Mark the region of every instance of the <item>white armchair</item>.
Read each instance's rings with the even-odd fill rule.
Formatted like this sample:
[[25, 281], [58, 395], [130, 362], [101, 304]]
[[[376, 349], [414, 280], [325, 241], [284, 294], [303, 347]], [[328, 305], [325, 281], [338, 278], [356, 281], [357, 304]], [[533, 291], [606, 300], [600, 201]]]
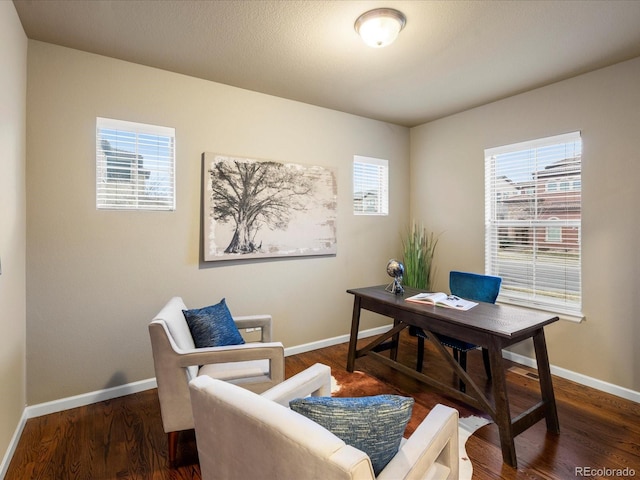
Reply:
[[[349, 445], [315, 422], [285, 407], [290, 400], [311, 394], [329, 396], [330, 385], [330, 367], [317, 364], [260, 395], [244, 390], [233, 385], [203, 376], [190, 381], [192, 407], [194, 414], [197, 446], [203, 480], [222, 479], [277, 478], [285, 480], [375, 479], [371, 462], [365, 453]], [[442, 405], [436, 405], [410, 438], [403, 442], [397, 454], [378, 475], [378, 479], [413, 479], [458, 480], [458, 411]]]
[[234, 317], [234, 321], [240, 330], [248, 328], [257, 328], [261, 330], [261, 341], [231, 346], [204, 348], [196, 348], [187, 323], [182, 311], [187, 309], [181, 297], [173, 297], [149, 324], [149, 329], [164, 431], [168, 434], [168, 452], [169, 462], [173, 463], [176, 457], [179, 432], [195, 428], [191, 407], [188, 382], [201, 374], [236, 384], [244, 388], [260, 393], [284, 381], [284, 348], [280, 342], [271, 342], [271, 316], [265, 315]]

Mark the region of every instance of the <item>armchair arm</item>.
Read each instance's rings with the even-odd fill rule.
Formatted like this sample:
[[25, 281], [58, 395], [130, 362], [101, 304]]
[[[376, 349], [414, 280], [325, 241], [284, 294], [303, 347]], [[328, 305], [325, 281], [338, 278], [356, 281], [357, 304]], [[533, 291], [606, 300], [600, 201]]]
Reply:
[[281, 342], [272, 342], [268, 343], [248, 343], [240, 345], [235, 345], [218, 347], [202, 348], [190, 350], [182, 350], [176, 357], [177, 366], [186, 367], [194, 365], [204, 365], [208, 364], [236, 362], [267, 359], [272, 360], [276, 360], [284, 362], [284, 348]]
[[329, 366], [319, 363], [317, 363], [312, 366], [264, 392], [260, 395], [264, 397], [288, 408], [291, 399], [309, 396], [331, 396], [331, 370]]
[[380, 473], [377, 480], [408, 478], [420, 478], [457, 479], [459, 470], [458, 423], [458, 411], [438, 403], [431, 411], [411, 436], [401, 447], [398, 453]]
[[261, 342], [272, 342], [272, 316], [264, 314], [262, 315], [234, 316], [233, 319], [238, 329], [255, 328], [261, 328]]

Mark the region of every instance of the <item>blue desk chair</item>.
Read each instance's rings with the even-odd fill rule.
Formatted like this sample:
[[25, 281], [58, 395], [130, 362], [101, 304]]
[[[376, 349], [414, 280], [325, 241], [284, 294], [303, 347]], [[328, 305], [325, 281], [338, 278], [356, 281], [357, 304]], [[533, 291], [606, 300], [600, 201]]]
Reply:
[[[451, 271], [449, 283], [451, 294], [469, 300], [490, 303], [495, 303], [499, 293], [502, 280], [501, 277], [456, 271]], [[438, 335], [438, 338], [443, 345], [452, 348], [454, 358], [460, 365], [466, 372], [467, 351], [478, 349], [479, 346], [444, 335]], [[415, 327], [411, 333], [416, 334], [418, 341], [418, 354], [416, 370], [422, 372], [424, 357], [424, 341], [427, 336], [423, 330]], [[488, 351], [483, 348], [482, 350], [485, 369], [488, 379], [491, 379]], [[465, 392], [465, 383], [460, 379], [460, 391]]]

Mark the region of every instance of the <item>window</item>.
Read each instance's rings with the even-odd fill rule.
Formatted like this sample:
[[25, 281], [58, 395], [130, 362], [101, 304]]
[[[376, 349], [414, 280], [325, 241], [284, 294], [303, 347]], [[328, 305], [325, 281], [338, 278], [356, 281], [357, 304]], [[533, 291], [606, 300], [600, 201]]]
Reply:
[[579, 132], [567, 134], [485, 150], [485, 226], [486, 270], [488, 274], [501, 276], [503, 280], [499, 301], [513, 303], [582, 318], [581, 305], [581, 140]]
[[355, 155], [353, 165], [353, 194], [354, 214], [359, 215], [388, 215], [388, 160], [359, 156]]
[[175, 205], [175, 129], [124, 121], [101, 118], [97, 118], [96, 139], [96, 203], [98, 209], [159, 210], [175, 210]]
[[[546, 229], [546, 242], [558, 243], [562, 243], [562, 226], [547, 226]], [[553, 217], [548, 220], [560, 220], [556, 217]]]

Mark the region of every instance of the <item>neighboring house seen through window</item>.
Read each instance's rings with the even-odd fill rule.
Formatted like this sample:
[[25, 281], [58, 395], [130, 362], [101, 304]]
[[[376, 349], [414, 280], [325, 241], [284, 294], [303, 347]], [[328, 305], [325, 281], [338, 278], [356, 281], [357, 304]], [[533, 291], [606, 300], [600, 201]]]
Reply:
[[353, 163], [353, 200], [354, 214], [359, 215], [388, 215], [389, 196], [388, 187], [388, 160], [359, 156], [355, 155]]
[[96, 139], [96, 203], [98, 209], [163, 210], [175, 210], [175, 129], [112, 119], [97, 118]]
[[581, 319], [581, 138], [579, 132], [556, 136], [485, 150], [486, 212], [485, 225], [486, 273], [503, 277], [499, 301], [518, 304], [550, 311]]

